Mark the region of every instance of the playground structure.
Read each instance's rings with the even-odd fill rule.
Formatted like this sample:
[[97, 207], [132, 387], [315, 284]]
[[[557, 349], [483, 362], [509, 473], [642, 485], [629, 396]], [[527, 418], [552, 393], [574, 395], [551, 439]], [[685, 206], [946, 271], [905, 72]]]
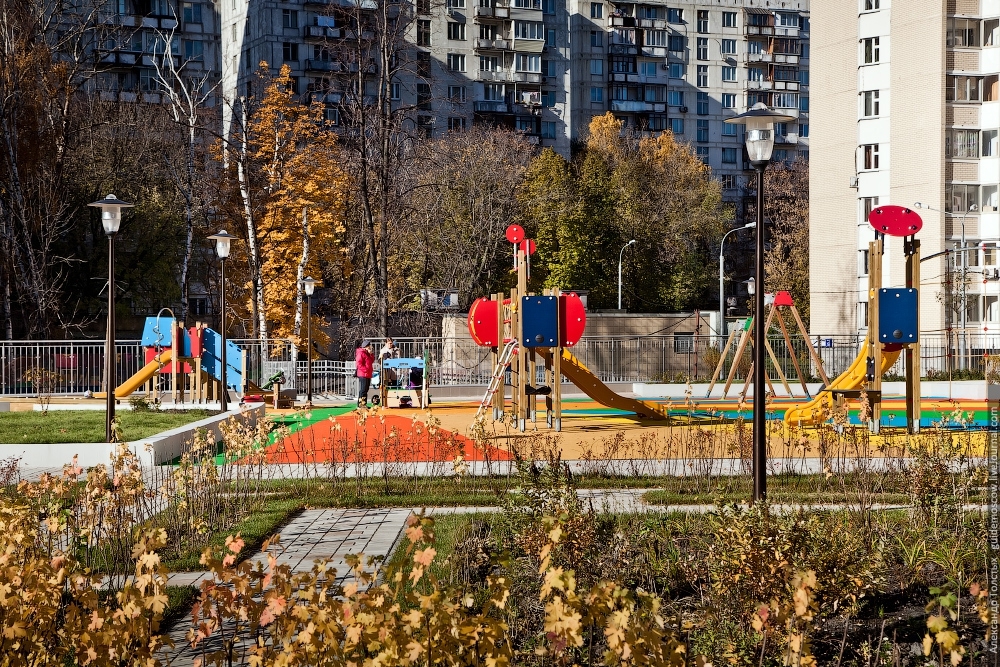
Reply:
[[[491, 410], [494, 421], [502, 420], [506, 411], [507, 396], [506, 385], [509, 372], [511, 389], [510, 403], [519, 431], [525, 431], [528, 421], [537, 422], [539, 396], [544, 396], [546, 424], [557, 432], [562, 430], [562, 377], [568, 379], [589, 397], [601, 405], [634, 413], [641, 418], [667, 419], [669, 415], [664, 406], [619, 395], [613, 391], [583, 365], [569, 350], [580, 341], [586, 324], [586, 311], [578, 295], [553, 289], [539, 295], [528, 292], [527, 284], [530, 274], [530, 257], [535, 251], [534, 241], [525, 238], [524, 230], [516, 224], [507, 228], [507, 240], [513, 244], [514, 262], [517, 283], [508, 296], [500, 293], [475, 301], [469, 311], [468, 324], [471, 337], [479, 346], [492, 348], [493, 373], [489, 385], [476, 413], [477, 420]], [[543, 370], [543, 378], [539, 380], [539, 370]]]
[[378, 376], [378, 389], [377, 402], [387, 408], [408, 408], [414, 406], [413, 395], [417, 396], [416, 405], [422, 409], [430, 402], [428, 379], [428, 370], [430, 366], [429, 354], [426, 350], [422, 358], [387, 358], [382, 361]]
[[[922, 226], [922, 220], [916, 212], [904, 207], [887, 205], [875, 208], [869, 215], [869, 223], [875, 231], [875, 239], [869, 243], [868, 333], [860, 352], [851, 367], [830, 383], [812, 401], [786, 409], [784, 419], [787, 424], [801, 426], [816, 425], [825, 419], [833, 408], [844, 406], [846, 399], [859, 399], [864, 392], [870, 407], [869, 428], [877, 434], [881, 423], [882, 377], [896, 362], [901, 354], [905, 354], [905, 386], [906, 428], [909, 433], [919, 433], [921, 414], [918, 286], [920, 282], [920, 243], [915, 236]], [[882, 281], [882, 260], [884, 253], [884, 239], [886, 235], [904, 238], [905, 276], [906, 287], [902, 288], [884, 288]]]
[[[245, 362], [238, 346], [227, 340], [227, 367], [224, 374], [221, 365], [222, 336], [200, 322], [189, 329], [175, 319], [157, 316], [146, 318], [142, 338], [146, 364], [134, 374], [114, 389], [115, 399], [125, 398], [141, 390], [149, 399], [159, 402], [162, 397], [169, 394], [173, 403], [183, 403], [187, 395], [193, 403], [217, 401], [225, 389], [243, 392]], [[96, 392], [94, 398], [106, 398], [106, 392]]]

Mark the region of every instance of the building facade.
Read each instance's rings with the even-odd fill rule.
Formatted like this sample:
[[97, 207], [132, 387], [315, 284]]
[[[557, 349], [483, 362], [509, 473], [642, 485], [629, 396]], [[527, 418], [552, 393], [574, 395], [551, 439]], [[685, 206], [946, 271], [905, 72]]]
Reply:
[[[1000, 0], [826, 0], [813, 8], [812, 123], [813, 154], [810, 178], [810, 264], [812, 330], [824, 334], [858, 334], [867, 328], [868, 245], [875, 235], [867, 223], [868, 212], [882, 203], [911, 206], [920, 201], [924, 228], [918, 235], [923, 258], [959, 247], [964, 234], [969, 252], [943, 254], [921, 264], [920, 316], [923, 333], [943, 336], [962, 321], [953, 275], [962, 273], [962, 255], [966, 255], [965, 318], [968, 335], [987, 333], [1000, 327], [997, 247], [1000, 240], [998, 130], [1000, 123], [997, 74], [1000, 69]], [[886, 286], [905, 285], [902, 239], [888, 238], [884, 258], [883, 281]]]

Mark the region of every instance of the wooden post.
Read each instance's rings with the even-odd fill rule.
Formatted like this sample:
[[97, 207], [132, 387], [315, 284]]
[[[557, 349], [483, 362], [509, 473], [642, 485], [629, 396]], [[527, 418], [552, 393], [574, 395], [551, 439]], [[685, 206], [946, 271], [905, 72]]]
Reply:
[[718, 380], [722, 375], [727, 355], [729, 350], [736, 335], [740, 332], [741, 328], [735, 328], [730, 332], [720, 357], [720, 359], [713, 373], [709, 387], [704, 398], [710, 398], [712, 391]]
[[[747, 329], [743, 329], [741, 337], [737, 349], [734, 355], [734, 359], [725, 383], [722, 398], [726, 399], [736, 374], [739, 363], [751, 338], [751, 332]], [[747, 382], [750, 376], [748, 372]]]
[[[562, 345], [564, 332], [558, 319], [557, 320], [557, 346], [553, 353], [552, 367], [553, 369], [553, 383], [551, 392], [553, 399], [554, 414], [553, 417], [554, 431], [561, 432], [561, 387], [562, 383], [561, 370], [561, 365], [564, 349]], [[561, 290], [555, 288], [553, 291], [557, 299], [561, 299]]]
[[[921, 365], [919, 335], [917, 342], [907, 346], [905, 354], [906, 374], [906, 399], [907, 427], [908, 433], [914, 434], [920, 432], [921, 408]], [[906, 255], [906, 286], [918, 290], [918, 304], [916, 317], [918, 333], [920, 329], [919, 302], [920, 276], [920, 243], [914, 235], [904, 241], [904, 251]]]
[[527, 377], [529, 368], [527, 350], [519, 343], [523, 342], [523, 318], [521, 296], [527, 294], [527, 276], [526, 265], [527, 257], [525, 244], [519, 244], [517, 251], [518, 264], [517, 277], [518, 286], [517, 291], [518, 298], [513, 303], [514, 308], [512, 312], [516, 315], [517, 324], [516, 331], [516, 337], [519, 342], [518, 359], [519, 363], [518, 406], [517, 410], [519, 430], [524, 433], [529, 413], [526, 389], [529, 378]]
[[[878, 315], [880, 300], [879, 292], [882, 286], [882, 263], [884, 247], [884, 240], [882, 236], [877, 234], [877, 239], [869, 244], [870, 262], [870, 280], [868, 319], [868, 334], [870, 357], [873, 361], [873, 372], [869, 387], [872, 392], [879, 392], [875, 395], [879, 397], [881, 392], [882, 376], [881, 367], [883, 354], [882, 345], [878, 339]], [[878, 433], [880, 429], [881, 412], [879, 399], [873, 400], [870, 395], [869, 399], [871, 408], [870, 429], [872, 433]]]
[[177, 322], [172, 320], [171, 346], [172, 354], [170, 370], [171, 375], [171, 397], [172, 401], [176, 406], [177, 400], [177, 382], [178, 360], [178, 340]]
[[[799, 363], [787, 328], [785, 324], [780, 310], [776, 309], [775, 315], [782, 333], [794, 367], [798, 376], [803, 389], [807, 398], [811, 398], [801, 367]], [[808, 343], [808, 336], [802, 332], [807, 341]]]

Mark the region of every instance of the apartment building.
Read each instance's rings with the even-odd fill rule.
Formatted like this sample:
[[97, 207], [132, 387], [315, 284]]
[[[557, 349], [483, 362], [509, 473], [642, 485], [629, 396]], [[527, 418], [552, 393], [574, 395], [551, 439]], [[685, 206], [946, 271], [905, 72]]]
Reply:
[[[875, 235], [866, 222], [871, 209], [881, 204], [931, 207], [919, 211], [925, 225], [919, 235], [923, 258], [959, 246], [964, 226], [966, 242], [978, 248], [966, 253], [968, 266], [966, 319], [969, 333], [987, 333], [1000, 327], [997, 245], [1000, 241], [998, 129], [1000, 122], [997, 73], [1000, 69], [1000, 0], [826, 0], [813, 8], [813, 151], [810, 180], [811, 329], [824, 334], [855, 334], [866, 330], [868, 245]], [[923, 263], [920, 302], [921, 329], [928, 334], [941, 333], [961, 321], [943, 283], [950, 270], [943, 255]], [[886, 244], [883, 275], [886, 286], [902, 286], [905, 282], [902, 239], [889, 238]], [[961, 253], [954, 253], [952, 269], [961, 270]]]
[[[671, 128], [680, 140], [689, 141], [719, 175], [731, 197], [738, 197], [745, 169], [739, 128], [722, 121], [761, 100], [800, 117], [798, 122], [780, 125], [775, 159], [791, 159], [808, 149], [808, 1], [727, 0], [713, 3], [682, 0], [643, 3], [572, 0], [415, 0], [407, 40], [417, 67], [393, 86], [394, 104], [416, 106], [417, 125], [432, 136], [482, 122], [505, 126], [524, 132], [533, 141], [568, 155], [572, 141], [583, 138], [592, 117], [611, 111], [631, 127], [652, 133]], [[221, 0], [224, 92], [235, 100], [262, 59], [273, 67], [289, 64], [300, 94], [323, 94], [335, 120], [342, 95], [336, 79], [347, 65], [337, 62], [342, 43], [358, 38], [345, 16], [358, 7], [354, 0]]]
[[127, 101], [158, 102], [160, 88], [153, 59], [163, 57], [169, 47], [175, 70], [189, 83], [198, 82], [209, 90], [217, 83], [221, 53], [218, 14], [212, 2], [172, 0], [107, 0], [98, 15], [98, 38], [95, 50], [95, 59], [98, 70], [94, 85], [106, 99], [117, 98]]

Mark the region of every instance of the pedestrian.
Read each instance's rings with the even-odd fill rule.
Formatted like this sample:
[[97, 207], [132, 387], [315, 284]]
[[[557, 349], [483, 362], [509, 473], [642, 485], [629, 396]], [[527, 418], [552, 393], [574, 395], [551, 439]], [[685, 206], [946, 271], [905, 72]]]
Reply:
[[387, 337], [385, 343], [379, 353], [379, 362], [381, 362], [388, 358], [394, 358], [399, 357], [399, 350], [394, 344], [392, 337]]
[[358, 407], [367, 407], [368, 395], [372, 379], [374, 363], [373, 343], [366, 338], [356, 350], [355, 362], [359, 388], [358, 395]]

